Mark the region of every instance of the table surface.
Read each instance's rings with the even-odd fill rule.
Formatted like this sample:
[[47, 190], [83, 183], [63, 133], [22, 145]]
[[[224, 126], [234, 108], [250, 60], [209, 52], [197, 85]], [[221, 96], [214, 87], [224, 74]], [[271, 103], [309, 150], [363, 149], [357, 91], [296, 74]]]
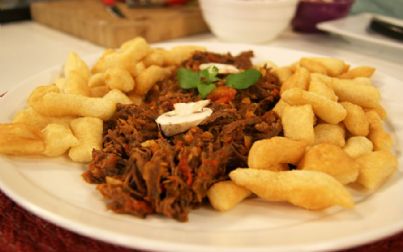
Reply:
[[[27, 78], [51, 66], [61, 64], [69, 52], [73, 51], [84, 57], [95, 53], [99, 53], [102, 48], [89, 42], [71, 36], [48, 28], [33, 22], [18, 22], [4, 25], [0, 25], [0, 95], [9, 90], [15, 85]], [[80, 251], [84, 250], [91, 251], [133, 251], [83, 237], [58, 227], [34, 216], [17, 205], [0, 192], [0, 243], [0, 251]], [[359, 64], [375, 66], [380, 71], [403, 81], [403, 52], [380, 47], [351, 43], [345, 41], [341, 38], [324, 34], [298, 34], [287, 30], [283, 35], [266, 45], [288, 48], [342, 58]], [[386, 239], [349, 250], [350, 252], [365, 251], [403, 251], [403, 232]], [[221, 41], [210, 34], [203, 34], [172, 41], [177, 41], [193, 43], [210, 41], [215, 42]]]

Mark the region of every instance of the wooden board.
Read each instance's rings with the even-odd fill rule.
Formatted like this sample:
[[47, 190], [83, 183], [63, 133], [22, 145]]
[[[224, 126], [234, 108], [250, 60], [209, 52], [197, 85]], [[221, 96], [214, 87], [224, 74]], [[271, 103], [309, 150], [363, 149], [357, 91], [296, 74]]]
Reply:
[[196, 6], [157, 8], [129, 8], [124, 4], [117, 5], [127, 18], [119, 18], [110, 13], [100, 1], [92, 0], [60, 0], [62, 1], [42, 2], [35, 2], [31, 4], [31, 12], [33, 20], [56, 29], [90, 41], [105, 47], [117, 47], [125, 41], [137, 36], [142, 36], [149, 42], [155, 42], [182, 37], [193, 34], [202, 33], [208, 31], [208, 28], [202, 17], [200, 9]]

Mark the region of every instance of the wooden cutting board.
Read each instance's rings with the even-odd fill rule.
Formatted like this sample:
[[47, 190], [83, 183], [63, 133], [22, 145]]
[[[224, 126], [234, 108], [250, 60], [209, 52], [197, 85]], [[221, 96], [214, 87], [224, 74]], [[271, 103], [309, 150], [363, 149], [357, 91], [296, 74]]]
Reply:
[[182, 37], [189, 35], [206, 32], [208, 28], [202, 17], [201, 12], [197, 5], [176, 7], [158, 8], [129, 8], [123, 3], [117, 5], [127, 18], [119, 18], [110, 13], [100, 1], [94, 0], [60, 0], [62, 1], [40, 2], [35, 2], [31, 4], [31, 9], [32, 19], [38, 22], [56, 29], [90, 41], [105, 47], [113, 48], [119, 47], [121, 43], [137, 36], [142, 36], [149, 42], [155, 42]]

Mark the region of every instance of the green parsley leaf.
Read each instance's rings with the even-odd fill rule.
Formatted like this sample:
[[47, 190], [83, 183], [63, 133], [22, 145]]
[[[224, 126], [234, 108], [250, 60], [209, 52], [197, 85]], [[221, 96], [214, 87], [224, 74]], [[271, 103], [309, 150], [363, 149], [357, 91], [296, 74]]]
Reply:
[[200, 96], [204, 99], [212, 90], [216, 87], [214, 83], [218, 80], [217, 76], [219, 71], [217, 67], [212, 66], [199, 72], [195, 72], [191, 70], [182, 67], [178, 69], [177, 74], [177, 78], [179, 82], [180, 87], [184, 89], [188, 89], [197, 88]]
[[248, 88], [257, 82], [261, 76], [261, 74], [258, 70], [254, 69], [249, 69], [242, 72], [228, 75], [226, 79], [226, 85], [230, 87], [232, 87], [236, 89], [246, 89]]
[[201, 73], [192, 71], [192, 70], [181, 67], [177, 71], [177, 78], [179, 82], [180, 87], [184, 89], [186, 89], [197, 88], [197, 87], [200, 82], [200, 74]]
[[217, 77], [217, 73], [218, 75], [219, 69], [217, 67], [213, 65], [201, 71], [200, 74], [203, 82], [210, 83], [215, 82], [220, 79], [218, 78]]
[[203, 99], [206, 98], [209, 93], [216, 88], [215, 84], [211, 83], [199, 83], [197, 86], [197, 87], [199, 94]]

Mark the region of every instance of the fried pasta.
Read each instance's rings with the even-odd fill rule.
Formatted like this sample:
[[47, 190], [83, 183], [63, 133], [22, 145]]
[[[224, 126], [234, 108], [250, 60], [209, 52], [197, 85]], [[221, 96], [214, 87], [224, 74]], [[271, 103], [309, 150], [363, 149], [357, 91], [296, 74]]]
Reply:
[[[198, 207], [207, 199], [213, 208], [220, 211], [228, 211], [244, 200], [256, 196], [269, 202], [285, 202], [310, 210], [320, 210], [335, 206], [354, 208], [354, 202], [348, 189], [350, 184], [358, 184], [369, 193], [374, 193], [397, 170], [397, 159], [393, 152], [393, 139], [384, 127], [386, 112], [381, 103], [381, 95], [370, 79], [376, 70], [369, 66], [352, 67], [343, 60], [324, 57], [304, 57], [291, 65], [279, 67], [272, 62], [253, 66], [250, 60], [254, 52], [244, 52], [236, 56], [213, 53], [200, 46], [179, 46], [171, 49], [153, 48], [142, 38], [135, 38], [114, 49], [106, 49], [93, 66], [89, 66], [75, 53], [69, 53], [63, 67], [63, 74], [51, 83], [42, 84], [35, 88], [27, 99], [27, 106], [14, 115], [12, 123], [0, 123], [0, 153], [8, 155], [30, 155], [52, 157], [67, 155], [73, 162], [90, 163], [83, 176], [87, 182], [95, 184], [108, 203], [109, 208], [120, 213], [127, 213], [142, 217], [155, 213], [186, 222], [189, 210]], [[169, 112], [176, 103], [197, 102], [212, 84], [215, 89], [207, 97], [212, 114], [197, 125], [175, 136], [165, 136], [155, 122], [159, 114]], [[260, 74], [256, 84], [238, 88], [226, 84], [226, 79], [214, 74], [215, 69], [199, 69], [202, 64], [210, 66], [216, 64], [229, 64], [240, 73], [252, 69]], [[199, 80], [194, 89], [181, 87], [176, 76], [179, 67], [194, 71], [190, 80]], [[207, 80], [213, 81], [206, 86], [200, 85]]]
[[277, 202], [285, 201], [297, 206], [312, 210], [319, 210], [327, 208], [330, 206], [337, 205], [347, 208], [352, 208], [354, 203], [350, 194], [345, 187], [332, 177], [324, 173], [316, 171], [302, 171], [300, 170], [275, 172], [266, 170], [244, 169], [236, 169], [230, 173], [230, 177], [236, 184], [244, 187], [257, 195], [264, 200]]
[[[93, 123], [88, 124], [89, 129], [83, 133], [79, 130], [72, 134], [76, 119], [91, 117], [100, 121], [109, 119], [116, 110], [116, 104], [129, 104], [133, 103], [140, 104], [144, 98], [145, 94], [159, 81], [165, 78], [172, 73], [172, 68], [180, 64], [184, 60], [189, 57], [197, 50], [205, 50], [201, 47], [187, 46], [178, 47], [171, 50], [159, 49], [151, 49], [150, 45], [142, 38], [134, 38], [117, 49], [106, 49], [97, 61], [94, 66], [90, 67], [81, 59], [79, 55], [73, 52], [68, 55], [64, 64], [62, 75], [55, 79], [53, 83], [43, 84], [34, 89], [27, 100], [27, 107], [16, 113], [11, 124], [4, 124], [0, 130], [0, 135], [4, 143], [0, 151], [5, 154], [57, 156], [63, 155], [72, 149], [71, 153], [78, 153], [77, 141], [81, 142], [82, 137], [88, 134], [97, 134], [97, 147], [100, 148], [99, 139], [102, 139], [102, 130]], [[73, 161], [82, 162], [91, 162], [91, 150], [87, 150], [85, 154], [71, 154]], [[40, 132], [34, 137], [25, 137], [33, 132]]]
[[[372, 193], [384, 183], [396, 170], [397, 160], [392, 149], [393, 142], [391, 136], [385, 129], [383, 121], [386, 117], [386, 113], [380, 102], [380, 95], [370, 78], [376, 69], [365, 66], [352, 68], [341, 60], [329, 58], [303, 58], [288, 68], [272, 71], [278, 74], [290, 69], [293, 74], [283, 74], [281, 98], [273, 109], [282, 119], [284, 136], [255, 142], [249, 154], [249, 169], [238, 169], [230, 173], [231, 179], [238, 185], [250, 190], [258, 196], [269, 201], [285, 201], [309, 209], [319, 209], [337, 205], [349, 208], [354, 206], [346, 185], [355, 183], [361, 185], [368, 193]], [[270, 169], [280, 164], [288, 164], [291, 169], [296, 165], [296, 170]], [[314, 118], [308, 115], [308, 108], [312, 108]], [[296, 148], [296, 139], [300, 148]], [[320, 182], [327, 181], [325, 185]]]

